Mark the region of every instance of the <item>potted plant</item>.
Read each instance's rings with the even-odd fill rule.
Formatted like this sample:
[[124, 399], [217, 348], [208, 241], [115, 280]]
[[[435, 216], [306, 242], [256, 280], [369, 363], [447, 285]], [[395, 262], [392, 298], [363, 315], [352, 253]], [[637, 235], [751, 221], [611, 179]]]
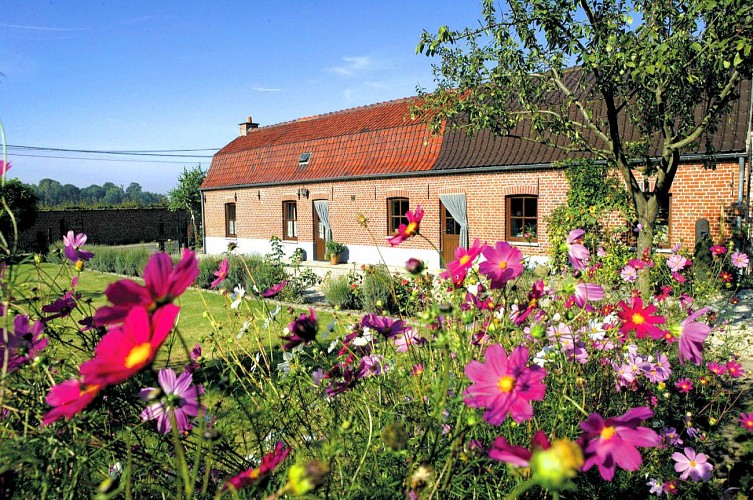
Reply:
[[326, 242], [326, 247], [325, 258], [329, 258], [331, 264], [334, 265], [338, 263], [340, 255], [345, 251], [346, 247], [344, 244], [331, 240]]

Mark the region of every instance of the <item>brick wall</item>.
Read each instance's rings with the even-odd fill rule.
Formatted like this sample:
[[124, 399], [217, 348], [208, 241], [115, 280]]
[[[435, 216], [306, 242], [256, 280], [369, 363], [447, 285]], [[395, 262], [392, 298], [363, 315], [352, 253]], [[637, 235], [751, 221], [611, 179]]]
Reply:
[[[207, 238], [223, 239], [225, 235], [224, 218], [224, 203], [236, 203], [237, 239], [267, 240], [274, 235], [282, 237], [282, 200], [296, 200], [298, 204], [298, 218], [299, 244], [313, 241], [313, 200], [330, 200], [329, 210], [334, 239], [347, 245], [375, 246], [374, 240], [381, 246], [387, 246], [387, 199], [393, 197], [408, 197], [411, 209], [421, 204], [425, 211], [420, 233], [435, 245], [440, 247], [440, 194], [464, 193], [466, 197], [470, 241], [476, 238], [492, 243], [505, 238], [505, 196], [519, 194], [538, 194], [538, 242], [530, 245], [519, 244], [524, 254], [531, 256], [545, 256], [549, 246], [545, 218], [558, 205], [566, 201], [567, 183], [563, 171], [556, 169], [480, 174], [461, 174], [391, 179], [364, 180], [211, 191], [205, 192], [205, 222]], [[738, 163], [718, 163], [716, 170], [706, 170], [700, 165], [682, 165], [673, 183], [670, 226], [672, 243], [682, 241], [691, 247], [694, 243], [694, 226], [697, 218], [709, 219], [713, 236], [719, 234], [719, 216], [723, 211], [728, 225], [734, 222], [729, 206], [736, 200]], [[401, 244], [401, 248], [417, 250], [431, 250], [430, 244], [418, 237]], [[369, 219], [369, 231], [358, 226], [356, 218], [360, 212]], [[309, 198], [299, 198], [297, 192], [302, 186], [310, 190]]]
[[61, 240], [63, 235], [69, 230], [86, 233], [88, 237], [87, 243], [108, 245], [136, 243], [146, 241], [156, 241], [159, 237], [159, 224], [163, 224], [164, 238], [178, 239], [186, 236], [189, 224], [188, 212], [182, 211], [173, 212], [163, 208], [119, 208], [117, 209], [90, 209], [48, 210], [40, 211], [34, 226], [21, 234], [20, 243], [22, 248], [37, 250], [43, 245]]

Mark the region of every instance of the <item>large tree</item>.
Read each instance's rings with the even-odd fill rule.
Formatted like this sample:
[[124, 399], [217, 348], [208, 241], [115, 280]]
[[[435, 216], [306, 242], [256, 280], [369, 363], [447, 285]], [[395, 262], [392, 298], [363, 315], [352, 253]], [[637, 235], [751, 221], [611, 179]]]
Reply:
[[201, 210], [201, 196], [200, 187], [206, 175], [206, 173], [199, 164], [191, 168], [185, 168], [179, 177], [177, 186], [168, 192], [169, 202], [168, 208], [172, 211], [182, 209], [188, 211], [190, 216], [194, 234], [194, 242], [198, 245], [200, 240], [199, 233], [198, 221]]
[[[424, 33], [417, 51], [442, 60], [434, 67], [439, 90], [427, 95], [425, 107], [418, 112], [430, 111], [435, 129], [444, 124], [466, 128], [471, 133], [485, 128], [499, 134], [522, 134], [523, 139], [549, 144], [573, 152], [584, 152], [618, 169], [629, 189], [641, 228], [637, 248], [639, 253], [651, 247], [659, 205], [666, 200], [683, 152], [695, 150], [709, 138], [721, 116], [738, 97], [741, 81], [750, 78], [753, 65], [753, 2], [746, 0], [511, 0], [504, 2], [483, 0], [483, 17], [478, 27], [452, 30], [443, 25], [436, 34]], [[635, 159], [642, 160], [645, 175], [655, 177], [655, 183], [640, 183], [631, 167]]]

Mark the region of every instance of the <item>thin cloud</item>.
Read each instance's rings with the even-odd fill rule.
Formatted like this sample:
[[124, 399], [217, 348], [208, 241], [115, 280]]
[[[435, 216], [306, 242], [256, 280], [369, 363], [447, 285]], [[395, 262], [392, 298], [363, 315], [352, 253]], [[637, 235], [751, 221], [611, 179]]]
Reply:
[[85, 31], [87, 30], [83, 28], [68, 28], [46, 27], [42, 26], [20, 25], [12, 24], [0, 23], [0, 27], [25, 30], [42, 31], [66, 32]]
[[374, 62], [372, 58], [368, 56], [347, 56], [342, 58], [343, 65], [329, 67], [327, 70], [331, 72], [345, 76], [354, 76], [355, 74], [363, 72], [370, 69], [374, 66]]
[[258, 87], [257, 87], [252, 87], [251, 89], [252, 91], [261, 92], [278, 92], [282, 90], [279, 88]]

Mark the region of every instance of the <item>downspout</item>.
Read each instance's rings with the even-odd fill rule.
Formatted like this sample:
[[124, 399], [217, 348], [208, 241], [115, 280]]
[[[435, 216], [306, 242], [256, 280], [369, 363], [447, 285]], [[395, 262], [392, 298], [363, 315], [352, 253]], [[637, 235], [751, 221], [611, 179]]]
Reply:
[[206, 239], [205, 222], [204, 205], [205, 195], [203, 191], [200, 191], [201, 195], [201, 221], [202, 247], [203, 253], [206, 254]]
[[[751, 192], [751, 180], [753, 177], [753, 93], [753, 80], [750, 89], [748, 128], [746, 140], [746, 148], [748, 165], [747, 194], [745, 197], [745, 220], [747, 231], [745, 242], [750, 238]], [[738, 202], [742, 203], [743, 200], [742, 195], [743, 188], [740, 184], [738, 198]], [[740, 228], [742, 221], [740, 216], [738, 219], [738, 228]], [[741, 159], [741, 169], [744, 169], [744, 159]], [[742, 170], [739, 174], [743, 175]]]

